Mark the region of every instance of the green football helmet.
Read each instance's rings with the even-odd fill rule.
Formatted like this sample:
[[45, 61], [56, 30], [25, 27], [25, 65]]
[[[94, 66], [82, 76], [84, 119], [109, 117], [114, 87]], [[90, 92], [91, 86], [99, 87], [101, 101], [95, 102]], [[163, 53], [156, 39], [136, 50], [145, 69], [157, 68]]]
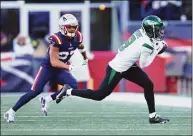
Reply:
[[156, 40], [163, 40], [164, 36], [164, 25], [162, 21], [159, 17], [154, 15], [150, 15], [150, 16], [145, 17], [142, 22], [142, 28], [146, 33], [149, 38], [154, 38]]

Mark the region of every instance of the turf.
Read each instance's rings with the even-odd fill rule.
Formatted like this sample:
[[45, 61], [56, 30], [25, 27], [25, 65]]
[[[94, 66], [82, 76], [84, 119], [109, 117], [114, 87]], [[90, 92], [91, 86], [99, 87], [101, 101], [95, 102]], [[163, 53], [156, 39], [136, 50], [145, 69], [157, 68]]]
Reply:
[[5, 95], [1, 94], [1, 135], [191, 135], [191, 130], [192, 126], [191, 121], [191, 109], [189, 108], [166, 107], [162, 106], [156, 106], [157, 111], [161, 116], [170, 118], [170, 123], [166, 124], [155, 124], [153, 125], [148, 123], [148, 113], [146, 104], [141, 104], [121, 102], [107, 101], [100, 101], [100, 102], [73, 97], [68, 98], [64, 100], [59, 104], [51, 103], [49, 111], [47, 116], [43, 115], [40, 110], [40, 104], [38, 100], [38, 97], [34, 99], [29, 103], [20, 109], [16, 114], [15, 123], [8, 123], [4, 120], [3, 116], [4, 112], [10, 108], [16, 101], [20, 95]]

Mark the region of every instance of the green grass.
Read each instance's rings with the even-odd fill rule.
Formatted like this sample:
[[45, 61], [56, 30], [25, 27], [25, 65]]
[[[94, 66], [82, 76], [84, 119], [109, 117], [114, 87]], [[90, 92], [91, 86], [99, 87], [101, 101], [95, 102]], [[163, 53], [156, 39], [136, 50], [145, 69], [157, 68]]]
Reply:
[[100, 102], [89, 100], [73, 97], [68, 98], [64, 100], [59, 104], [51, 103], [49, 111], [47, 116], [43, 116], [40, 110], [40, 104], [37, 97], [31, 101], [26, 105], [19, 110], [16, 115], [15, 122], [11, 124], [6, 122], [3, 117], [4, 112], [10, 108], [19, 98], [19, 95], [1, 95], [1, 135], [191, 135], [191, 130], [192, 126], [191, 121], [191, 109], [185, 108], [168, 107], [160, 106], [156, 106], [157, 111], [161, 116], [170, 118], [170, 123], [166, 124], [155, 124], [153, 125], [148, 123], [148, 113], [146, 104], [138, 104], [121, 102], [103, 101]]

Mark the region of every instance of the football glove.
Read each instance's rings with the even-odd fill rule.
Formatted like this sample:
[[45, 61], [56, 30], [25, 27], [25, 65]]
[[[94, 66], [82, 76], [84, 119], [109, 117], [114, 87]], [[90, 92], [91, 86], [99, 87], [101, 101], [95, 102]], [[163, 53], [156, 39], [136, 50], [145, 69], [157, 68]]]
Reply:
[[161, 41], [162, 46], [163, 45], [161, 50], [160, 50], [158, 54], [160, 54], [164, 52], [168, 46], [166, 42], [165, 41]]
[[86, 60], [83, 60], [82, 65], [87, 65], [88, 63], [88, 59], [84, 59]]
[[76, 71], [76, 66], [74, 65], [69, 65], [69, 71]]

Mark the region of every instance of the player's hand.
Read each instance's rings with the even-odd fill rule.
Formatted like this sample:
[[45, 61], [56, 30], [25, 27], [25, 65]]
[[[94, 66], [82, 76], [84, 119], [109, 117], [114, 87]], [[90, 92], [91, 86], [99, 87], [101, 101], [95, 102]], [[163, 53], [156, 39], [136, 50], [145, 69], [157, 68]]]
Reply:
[[88, 63], [88, 59], [87, 59], [83, 60], [82, 66], [83, 65], [87, 65]]
[[161, 49], [158, 54], [160, 54], [164, 52], [168, 46], [166, 42], [165, 41], [161, 41], [162, 46]]
[[74, 65], [69, 65], [69, 71], [75, 71], [76, 70], [76, 66]]
[[164, 42], [162, 41], [156, 41], [154, 48], [157, 52], [159, 52], [163, 49], [164, 45]]

